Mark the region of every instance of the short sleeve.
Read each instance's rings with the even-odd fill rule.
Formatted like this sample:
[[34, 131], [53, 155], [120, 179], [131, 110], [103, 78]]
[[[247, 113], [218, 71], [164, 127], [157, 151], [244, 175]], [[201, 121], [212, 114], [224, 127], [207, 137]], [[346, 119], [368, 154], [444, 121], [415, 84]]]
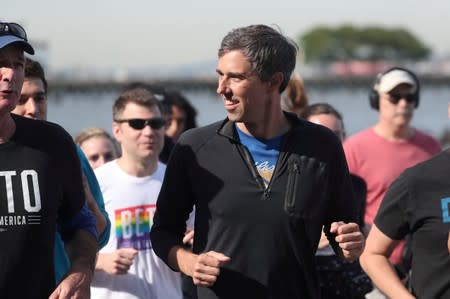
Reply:
[[410, 194], [410, 185], [408, 181], [408, 175], [404, 172], [391, 184], [382, 201], [374, 222], [380, 231], [392, 239], [397, 240], [402, 240], [409, 230], [409, 226], [407, 214], [407, 204], [411, 201], [409, 200]]
[[58, 222], [61, 223], [75, 216], [82, 208], [85, 202], [84, 187], [83, 189], [81, 167], [75, 145], [67, 132], [62, 129], [58, 131], [58, 142], [53, 146], [55, 147], [53, 152], [56, 156], [57, 170], [56, 168], [62, 184], [62, 200], [58, 212]]

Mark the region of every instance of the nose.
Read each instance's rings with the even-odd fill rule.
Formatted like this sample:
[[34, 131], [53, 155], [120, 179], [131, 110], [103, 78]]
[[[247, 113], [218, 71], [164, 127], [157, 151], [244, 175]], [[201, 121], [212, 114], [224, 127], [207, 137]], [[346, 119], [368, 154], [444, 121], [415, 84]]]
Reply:
[[90, 160], [88, 161], [92, 169], [96, 169], [98, 167], [102, 165], [103, 164], [101, 164], [98, 162], [99, 160], [94, 161]]
[[149, 136], [153, 135], [155, 130], [157, 130], [152, 128], [151, 129], [150, 125], [146, 125], [141, 131], [142, 134]]
[[228, 87], [226, 79], [225, 80], [224, 76], [219, 76], [218, 81], [218, 86], [216, 91], [219, 95], [227, 93], [226, 92]]
[[108, 162], [105, 157], [106, 156], [100, 155], [98, 160], [96, 162], [96, 167], [98, 167], [106, 163], [107, 162]]
[[25, 104], [25, 116], [37, 117], [39, 114], [39, 108], [37, 104], [33, 98], [31, 97], [30, 97]]
[[403, 97], [399, 100], [398, 104], [401, 106], [405, 107], [411, 104], [413, 104], [412, 102], [406, 101], [408, 100], [404, 97]]
[[1, 72], [0, 70], [1, 81], [11, 82], [14, 76], [15, 72], [15, 71], [12, 67], [8, 66], [4, 66], [0, 68]]
[[172, 119], [170, 123], [170, 126], [169, 127], [171, 130], [176, 132], [177, 131], [179, 127], [179, 123], [177, 119], [173, 118]]

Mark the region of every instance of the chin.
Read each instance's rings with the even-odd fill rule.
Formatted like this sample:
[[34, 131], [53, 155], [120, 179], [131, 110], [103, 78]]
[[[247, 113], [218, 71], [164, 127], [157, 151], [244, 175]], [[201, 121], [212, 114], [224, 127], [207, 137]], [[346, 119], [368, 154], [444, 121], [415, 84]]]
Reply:
[[[16, 102], [14, 101], [6, 100], [4, 104], [2, 102], [1, 104], [1, 99], [0, 102], [0, 110], [6, 110], [4, 111], [12, 112], [16, 107]], [[20, 113], [19, 114], [20, 116]]]
[[227, 113], [227, 116], [230, 121], [236, 122], [240, 122], [244, 121], [241, 119], [243, 119], [241, 115], [234, 114], [230, 113]]
[[399, 125], [405, 126], [409, 126], [411, 122], [411, 118], [405, 118], [407, 119], [402, 119], [404, 120], [399, 121]]
[[152, 148], [152, 149], [147, 150], [141, 153], [141, 157], [148, 159], [154, 157], [154, 156], [159, 157], [159, 155], [161, 151], [161, 149]]

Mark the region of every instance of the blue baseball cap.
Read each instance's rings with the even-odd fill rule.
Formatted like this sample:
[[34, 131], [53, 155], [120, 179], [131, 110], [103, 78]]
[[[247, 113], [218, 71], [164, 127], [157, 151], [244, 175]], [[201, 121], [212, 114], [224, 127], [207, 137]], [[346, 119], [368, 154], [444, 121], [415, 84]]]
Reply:
[[13, 43], [22, 45], [24, 51], [32, 55], [36, 53], [30, 43], [28, 43], [26, 32], [22, 26], [16, 23], [0, 22], [0, 48], [2, 48]]

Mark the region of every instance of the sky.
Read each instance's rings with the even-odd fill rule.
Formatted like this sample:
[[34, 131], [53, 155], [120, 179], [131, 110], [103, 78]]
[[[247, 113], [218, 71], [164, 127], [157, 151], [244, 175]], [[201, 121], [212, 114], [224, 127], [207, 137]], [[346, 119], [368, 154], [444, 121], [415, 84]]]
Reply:
[[259, 0], [229, 0], [225, 1], [207, 0], [128, 0], [124, 1], [106, 0], [79, 0], [73, 1], [41, 0], [16, 0], [3, 2], [1, 10], [0, 20], [20, 23], [24, 26], [31, 41], [45, 41], [48, 46], [47, 66], [58, 69], [74, 67], [106, 69], [111, 68], [143, 68], [151, 66], [182, 66], [214, 60], [222, 37], [233, 28], [259, 23], [271, 25], [275, 24], [289, 37], [294, 38], [318, 25], [336, 26], [346, 23], [360, 26], [375, 25], [390, 27], [402, 27], [408, 29], [429, 46], [437, 54], [450, 53], [450, 3], [446, 0], [381, 0], [377, 1], [353, 0], [330, 1], [320, 0], [305, 1], [297, 0], [277, 0], [273, 1]]

